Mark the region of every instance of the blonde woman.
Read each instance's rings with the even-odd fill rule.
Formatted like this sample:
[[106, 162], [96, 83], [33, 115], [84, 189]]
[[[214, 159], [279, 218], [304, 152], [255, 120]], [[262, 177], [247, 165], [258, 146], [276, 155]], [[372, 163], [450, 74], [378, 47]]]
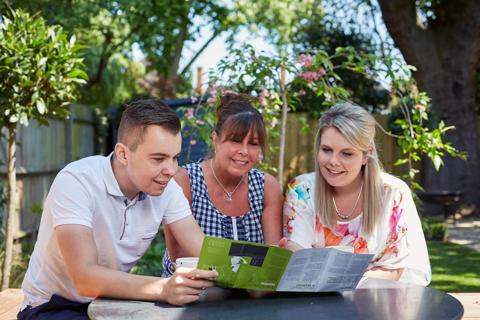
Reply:
[[287, 197], [284, 206], [284, 232], [287, 239], [286, 247], [292, 250], [311, 247], [323, 247], [340, 245], [353, 247], [354, 253], [373, 253], [374, 257], [365, 276], [389, 279], [425, 285], [431, 281], [431, 274], [426, 243], [411, 192], [403, 181], [384, 172], [380, 166], [374, 141], [376, 123], [374, 118], [361, 107], [347, 102], [336, 105], [323, 114], [320, 120], [316, 140], [316, 171], [298, 176], [288, 184]]

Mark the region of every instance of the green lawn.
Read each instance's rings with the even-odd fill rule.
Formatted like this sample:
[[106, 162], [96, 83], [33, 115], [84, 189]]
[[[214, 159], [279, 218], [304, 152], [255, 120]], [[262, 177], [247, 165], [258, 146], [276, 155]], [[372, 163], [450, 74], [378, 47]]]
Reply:
[[429, 255], [432, 268], [432, 280], [430, 287], [447, 292], [480, 292], [480, 253], [474, 250], [462, 245], [443, 242], [429, 241], [428, 244]]

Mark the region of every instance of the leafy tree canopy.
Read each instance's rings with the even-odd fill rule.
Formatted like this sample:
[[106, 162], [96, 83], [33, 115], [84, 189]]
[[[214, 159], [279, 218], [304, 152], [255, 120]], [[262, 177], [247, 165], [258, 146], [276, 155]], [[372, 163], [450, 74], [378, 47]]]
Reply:
[[82, 61], [78, 52], [80, 48], [76, 43], [75, 35], [68, 38], [66, 33], [58, 26], [47, 26], [42, 18], [33, 17], [22, 11], [10, 11], [3, 17], [0, 29], [0, 123], [7, 126], [18, 123], [27, 125], [30, 119], [35, 119], [43, 124], [47, 124], [47, 118], [65, 118], [69, 113], [68, 104], [75, 98], [77, 87], [84, 83], [87, 76], [83, 69]]

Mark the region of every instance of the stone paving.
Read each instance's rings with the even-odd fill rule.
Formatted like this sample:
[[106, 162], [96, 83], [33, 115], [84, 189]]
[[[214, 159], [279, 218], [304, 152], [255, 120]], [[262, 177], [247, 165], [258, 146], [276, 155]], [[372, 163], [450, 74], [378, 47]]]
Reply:
[[465, 245], [471, 248], [480, 252], [480, 217], [468, 217], [455, 222], [448, 220], [448, 235], [447, 240], [450, 242]]

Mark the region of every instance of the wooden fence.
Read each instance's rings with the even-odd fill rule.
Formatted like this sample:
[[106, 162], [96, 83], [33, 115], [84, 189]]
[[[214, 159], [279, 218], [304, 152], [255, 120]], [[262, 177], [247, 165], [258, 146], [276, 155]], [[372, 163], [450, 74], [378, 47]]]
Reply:
[[[28, 127], [18, 125], [17, 132], [17, 178], [18, 202], [19, 214], [15, 215], [15, 238], [20, 238], [37, 230], [39, 224], [41, 209], [45, 198], [56, 174], [69, 162], [93, 154], [95, 133], [92, 110], [87, 106], [74, 105], [70, 119], [62, 121], [51, 121], [49, 127], [41, 126], [35, 121], [31, 122]], [[6, 161], [7, 163], [6, 143], [3, 138], [0, 147], [0, 179], [6, 180], [7, 174]], [[4, 208], [2, 208], [0, 215], [4, 212]]]

